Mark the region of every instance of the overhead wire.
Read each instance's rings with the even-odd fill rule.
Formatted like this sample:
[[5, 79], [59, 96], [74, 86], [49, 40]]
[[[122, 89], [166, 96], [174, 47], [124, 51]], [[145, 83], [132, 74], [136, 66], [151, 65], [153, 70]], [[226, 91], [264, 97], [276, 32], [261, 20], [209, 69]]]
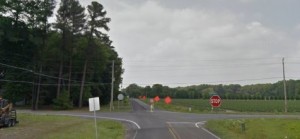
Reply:
[[[10, 80], [0, 79], [0, 82], [16, 83], [22, 83], [35, 85], [48, 86], [56, 86], [59, 84], [44, 84], [36, 83], [28, 81], [22, 81], [14, 80]], [[88, 83], [83, 84], [86, 86], [92, 86], [105, 85], [109, 85], [112, 83], [93, 83], [95, 84]], [[71, 84], [71, 86], [81, 86], [81, 84]], [[62, 84], [62, 86], [68, 86], [63, 84]]]
[[[60, 79], [66, 81], [78, 82], [82, 82], [83, 81], [71, 80], [67, 79], [54, 76], [48, 75], [41, 73], [34, 72], [33, 70], [28, 69], [20, 67], [10, 65], [6, 64], [0, 62], [0, 65], [11, 68], [25, 71], [29, 72], [33, 74], [38, 75], [49, 78], [56, 79]], [[85, 83], [89, 83], [93, 84], [95, 82], [87, 82]], [[21, 81], [24, 82], [26, 81]]]
[[[250, 63], [244, 64], [232, 62], [232, 63], [217, 65], [219, 64], [210, 64], [204, 65], [206, 64], [201, 64], [183, 65], [172, 65], [166, 66], [154, 65], [144, 65], [147, 69], [147, 66], [148, 66], [148, 71], [143, 70], [143, 72], [156, 71], [168, 71], [173, 70], [178, 67], [178, 70], [187, 70], [184, 68], [199, 68], [203, 69], [203, 66], [208, 69], [211, 68], [216, 69], [216, 67], [224, 69], [222, 68], [228, 68], [247, 67], [257, 65], [270, 66], [277, 65], [281, 65], [281, 63], [267, 62], [269, 63]], [[41, 73], [34, 72], [33, 70], [28, 69], [20, 67], [10, 65], [2, 63], [0, 63], [0, 65], [29, 72], [33, 73], [34, 74], [49, 78], [56, 79], [61, 79], [67, 81], [78, 82], [82, 82], [80, 81], [67, 79], [53, 76]], [[203, 82], [206, 83], [211, 83], [230, 82], [234, 82], [253, 81], [260, 80], [273, 79], [282, 78], [280, 77], [273, 77], [269, 78], [249, 79], [234, 80], [222, 81]], [[256, 58], [254, 59], [248, 59], [249, 61], [251, 60], [255, 60], [259, 59], [263, 60], [276, 59], [274, 58]], [[94, 84], [112, 84], [110, 83], [101, 83], [87, 82], [85, 83]], [[33, 82], [19, 81], [12, 81], [11, 82], [27, 83], [31, 83]], [[286, 64], [300, 64], [300, 63], [296, 62], [286, 62]], [[170, 84], [191, 84], [189, 83], [167, 83]], [[218, 61], [216, 60], [197, 60], [200, 61]], [[56, 84], [42, 84], [45, 85], [58, 85]], [[139, 66], [139, 70], [142, 66], [140, 64], [135, 66]], [[240, 61], [244, 59], [238, 59], [235, 61]], [[163, 69], [165, 68], [169, 68], [171, 67], [173, 69]], [[226, 59], [222, 60], [218, 60], [221, 61], [225, 61]], [[164, 68], [162, 69], [156, 69], [158, 68]], [[294, 58], [297, 59], [299, 58]], [[5, 80], [0, 80], [3, 81]], [[77, 84], [72, 84], [75, 85]]]
[[[224, 83], [237, 82], [252, 81], [265, 80], [276, 79], [280, 79], [283, 77], [267, 77], [269, 78], [264, 78], [246, 79], [230, 80], [224, 80], [216, 81], [200, 82], [187, 83], [173, 82], [156, 83], [154, 84], [164, 84], [179, 85], [184, 85], [195, 84], [193, 85], [197, 84], [199, 85], [202, 84], [213, 84]], [[136, 83], [139, 85], [152, 85], [150, 84], [140, 83], [142, 84]], [[131, 85], [129, 84], [124, 84], [127, 85]]]

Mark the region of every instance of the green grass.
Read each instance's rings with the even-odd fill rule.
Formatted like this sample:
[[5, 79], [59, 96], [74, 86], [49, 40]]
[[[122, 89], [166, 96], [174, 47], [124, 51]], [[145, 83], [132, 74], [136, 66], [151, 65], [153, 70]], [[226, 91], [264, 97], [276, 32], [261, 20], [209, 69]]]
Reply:
[[[121, 102], [115, 101], [114, 102], [114, 110], [111, 111], [114, 112], [128, 112], [132, 110], [131, 103], [129, 100], [126, 100], [126, 102], [124, 101], [119, 101]], [[76, 106], [74, 106], [74, 108], [68, 111], [82, 111], [86, 112], [89, 111], [89, 107], [88, 106], [80, 108], [79, 108]], [[110, 105], [108, 104], [106, 105], [100, 105], [100, 111], [98, 112], [110, 112]], [[40, 105], [39, 110], [52, 110], [54, 109], [50, 106], [41, 106]], [[31, 106], [18, 106], [17, 109], [31, 109]]]
[[[17, 119], [21, 122], [14, 127], [8, 128], [0, 128], [0, 139], [7, 139], [11, 138], [18, 139], [75, 139], [73, 138], [80, 139], [90, 139], [95, 138], [95, 131], [94, 120], [92, 119], [81, 118], [65, 116], [41, 115], [19, 114]], [[97, 122], [98, 130], [98, 135], [99, 139], [125, 139], [125, 127], [119, 122], [107, 120], [99, 120], [99, 118]]]
[[[300, 139], [300, 119], [248, 119], [244, 120], [216, 120], [208, 121], [205, 126], [211, 131], [223, 139]], [[241, 130], [241, 123], [244, 122], [245, 124], [246, 130], [244, 131]]]
[[[221, 107], [218, 108], [214, 108], [214, 112], [256, 112], [275, 113], [283, 113], [284, 111], [284, 101], [282, 100], [222, 100], [222, 102]], [[212, 109], [208, 99], [172, 99], [172, 103], [168, 105], [164, 103], [163, 99], [159, 102], [155, 103], [155, 108], [157, 108], [170, 111], [185, 112], [189, 112], [189, 107], [193, 108], [192, 109], [192, 112], [196, 113], [211, 112]], [[289, 100], [288, 103], [288, 112], [300, 112], [300, 100], [295, 101], [293, 100]], [[149, 103], [149, 100], [145, 100], [145, 102]]]

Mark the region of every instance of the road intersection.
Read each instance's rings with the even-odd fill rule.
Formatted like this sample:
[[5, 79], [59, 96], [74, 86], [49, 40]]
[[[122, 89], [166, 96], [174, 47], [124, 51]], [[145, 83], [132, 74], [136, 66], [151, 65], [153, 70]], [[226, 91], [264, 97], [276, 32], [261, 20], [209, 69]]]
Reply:
[[[107, 113], [98, 111], [96, 115], [98, 119], [108, 119], [120, 121], [126, 125], [127, 129], [126, 139], [219, 139], [219, 137], [215, 135], [206, 129], [204, 127], [205, 122], [209, 120], [216, 119], [228, 119], [251, 118], [280, 118], [295, 117], [300, 118], [296, 115], [257, 115], [217, 114], [204, 114], [182, 113], [173, 112], [158, 110], [156, 110], [153, 112], [150, 111], [150, 106], [137, 99], [131, 99], [132, 108], [132, 112], [117, 112]], [[25, 111], [21, 111], [21, 113], [48, 114], [59, 115], [78, 116], [76, 117], [92, 118], [94, 117], [92, 113], [86, 112], [62, 111]]]

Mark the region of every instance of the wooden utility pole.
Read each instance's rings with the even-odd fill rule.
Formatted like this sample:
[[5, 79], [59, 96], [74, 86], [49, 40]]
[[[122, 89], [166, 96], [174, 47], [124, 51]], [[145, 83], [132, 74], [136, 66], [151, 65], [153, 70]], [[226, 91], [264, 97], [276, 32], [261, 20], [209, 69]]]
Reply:
[[111, 112], [113, 108], [114, 110], [113, 105], [113, 95], [114, 81], [114, 59], [112, 62], [112, 77], [111, 90], [111, 95], [110, 106], [110, 110]]
[[287, 97], [286, 84], [285, 75], [285, 71], [284, 58], [282, 59], [283, 69], [283, 78], [284, 92], [285, 106], [285, 111], [287, 114], [288, 109], [287, 108]]
[[40, 92], [41, 80], [42, 66], [41, 64], [40, 66], [39, 74], [38, 81], [38, 85], [36, 97], [35, 108], [35, 110], [38, 110], [39, 100], [40, 96]]

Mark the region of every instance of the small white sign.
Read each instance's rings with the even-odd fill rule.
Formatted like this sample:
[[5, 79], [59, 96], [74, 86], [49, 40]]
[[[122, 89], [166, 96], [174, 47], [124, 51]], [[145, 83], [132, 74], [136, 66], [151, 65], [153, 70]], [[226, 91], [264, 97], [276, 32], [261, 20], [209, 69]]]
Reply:
[[95, 111], [100, 110], [100, 102], [99, 97], [95, 97], [93, 98], [89, 98], [89, 111]]
[[123, 94], [119, 94], [118, 96], [118, 100], [123, 100], [124, 99], [124, 95]]
[[151, 97], [150, 102], [150, 103], [154, 103], [154, 101]]

